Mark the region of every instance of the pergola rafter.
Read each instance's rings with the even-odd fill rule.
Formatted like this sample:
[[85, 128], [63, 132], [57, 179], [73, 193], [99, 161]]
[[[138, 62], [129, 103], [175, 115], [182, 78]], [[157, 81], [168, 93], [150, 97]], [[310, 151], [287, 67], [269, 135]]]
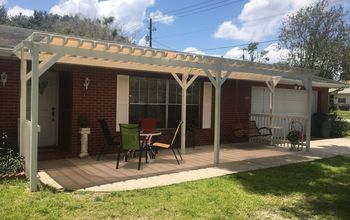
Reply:
[[[307, 116], [308, 120], [307, 132], [310, 131], [311, 106], [312, 84], [312, 77], [317, 71], [274, 65], [253, 63], [248, 61], [243, 61], [172, 51], [168, 51], [142, 47], [122, 45], [115, 43], [83, 39], [79, 38], [39, 32], [35, 32], [15, 48], [15, 53], [21, 60], [21, 107], [20, 119], [21, 123], [20, 130], [21, 150], [24, 145], [24, 137], [26, 116], [26, 84], [27, 80], [31, 79], [31, 111], [30, 134], [30, 167], [29, 174], [31, 191], [37, 191], [37, 161], [38, 139], [38, 97], [39, 77], [56, 63], [86, 65], [86, 66], [105, 67], [120, 69], [147, 71], [164, 74], [171, 74], [182, 88], [182, 110], [181, 117], [184, 124], [181, 133], [181, 148], [183, 153], [185, 151], [186, 125], [186, 99], [187, 89], [194, 81], [198, 76], [207, 77], [215, 88], [215, 111], [214, 134], [214, 163], [220, 163], [220, 158], [219, 154], [220, 148], [221, 92], [221, 88], [224, 82], [228, 79], [250, 80], [264, 82], [273, 82], [276, 77], [293, 80], [304, 84], [308, 92]], [[31, 60], [31, 71], [26, 74], [26, 60]], [[307, 144], [309, 145], [310, 133], [307, 137]], [[178, 74], [182, 75], [181, 80]]]

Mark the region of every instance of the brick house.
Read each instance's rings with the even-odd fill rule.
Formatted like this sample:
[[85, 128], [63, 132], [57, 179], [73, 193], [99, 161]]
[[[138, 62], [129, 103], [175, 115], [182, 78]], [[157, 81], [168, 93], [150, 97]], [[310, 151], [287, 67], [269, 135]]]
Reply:
[[[183, 89], [179, 83], [187, 83], [185, 120], [195, 125], [195, 133], [187, 137], [187, 145], [215, 145], [215, 149], [222, 143], [248, 141], [243, 137], [235, 137], [231, 129], [235, 123], [246, 124], [252, 115], [264, 117], [268, 114], [297, 117], [311, 116], [311, 113], [328, 111], [328, 89], [332, 87], [341, 87], [339, 83], [313, 76], [314, 72], [310, 70], [293, 69], [265, 64], [254, 64], [247, 62], [199, 55], [129, 46], [51, 34], [37, 33], [27, 29], [4, 26], [0, 26], [0, 72], [6, 74], [6, 83], [0, 86], [0, 131], [5, 131], [12, 143], [23, 143], [19, 133], [25, 120], [31, 121], [32, 114], [31, 89], [32, 73], [46, 69], [38, 79], [38, 95], [37, 118], [40, 129], [37, 139], [39, 153], [49, 148], [76, 157], [80, 151], [80, 138], [78, 120], [80, 116], [88, 116], [91, 130], [89, 137], [89, 154], [96, 154], [105, 143], [98, 119], [106, 119], [112, 131], [118, 131], [118, 123], [139, 123], [142, 118], [152, 117], [157, 118], [157, 125], [163, 134], [160, 138], [167, 139], [172, 130], [180, 120], [184, 121], [182, 114]], [[43, 62], [35, 68], [34, 45], [38, 45], [38, 59]], [[221, 75], [215, 75], [218, 63], [226, 68]], [[182, 136], [181, 148], [186, 147], [186, 133], [184, 129]], [[307, 91], [307, 79], [312, 79], [312, 90]], [[118, 48], [113, 52], [118, 58], [112, 57], [108, 52], [114, 48]], [[308, 130], [311, 123], [305, 123], [306, 137]], [[26, 83], [21, 84], [21, 71]], [[211, 70], [200, 71], [203, 66]], [[215, 102], [215, 97], [220, 97], [220, 102]], [[88, 49], [84, 47], [89, 44], [93, 45]], [[214, 110], [219, 110], [220, 114], [216, 115]], [[83, 85], [88, 80], [88, 87]], [[218, 93], [215, 88], [221, 88]]]

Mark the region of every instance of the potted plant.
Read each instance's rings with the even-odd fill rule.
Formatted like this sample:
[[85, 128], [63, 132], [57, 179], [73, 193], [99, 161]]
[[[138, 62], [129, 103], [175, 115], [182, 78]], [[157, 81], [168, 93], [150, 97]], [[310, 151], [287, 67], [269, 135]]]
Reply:
[[78, 119], [79, 132], [81, 135], [81, 152], [79, 156], [82, 158], [85, 157], [89, 156], [88, 153], [88, 136], [91, 132], [91, 130], [89, 127], [89, 122], [87, 117], [85, 116], [80, 116]]

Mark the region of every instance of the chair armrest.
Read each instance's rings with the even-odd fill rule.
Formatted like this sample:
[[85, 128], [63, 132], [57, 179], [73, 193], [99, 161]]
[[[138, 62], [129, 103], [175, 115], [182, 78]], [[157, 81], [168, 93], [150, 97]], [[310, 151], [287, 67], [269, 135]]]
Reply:
[[261, 130], [268, 130], [268, 134], [271, 135], [272, 135], [272, 129], [268, 127], [260, 127], [262, 128], [258, 128], [259, 133]]

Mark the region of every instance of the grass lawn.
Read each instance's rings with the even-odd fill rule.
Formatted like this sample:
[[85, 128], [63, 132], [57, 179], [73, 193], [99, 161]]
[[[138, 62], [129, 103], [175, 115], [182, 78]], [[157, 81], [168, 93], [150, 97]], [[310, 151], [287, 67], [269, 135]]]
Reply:
[[342, 117], [344, 119], [350, 119], [350, 111], [345, 111], [337, 110], [336, 112], [338, 116]]
[[297, 219], [350, 219], [350, 155], [303, 163], [231, 175], [210, 179], [151, 189], [132, 191], [128, 192], [102, 193], [57, 192], [47, 187], [42, 187], [39, 193], [29, 193], [27, 189], [28, 182], [24, 180], [3, 180], [0, 185], [0, 213], [1, 219], [139, 219], [272, 219], [292, 218]]

